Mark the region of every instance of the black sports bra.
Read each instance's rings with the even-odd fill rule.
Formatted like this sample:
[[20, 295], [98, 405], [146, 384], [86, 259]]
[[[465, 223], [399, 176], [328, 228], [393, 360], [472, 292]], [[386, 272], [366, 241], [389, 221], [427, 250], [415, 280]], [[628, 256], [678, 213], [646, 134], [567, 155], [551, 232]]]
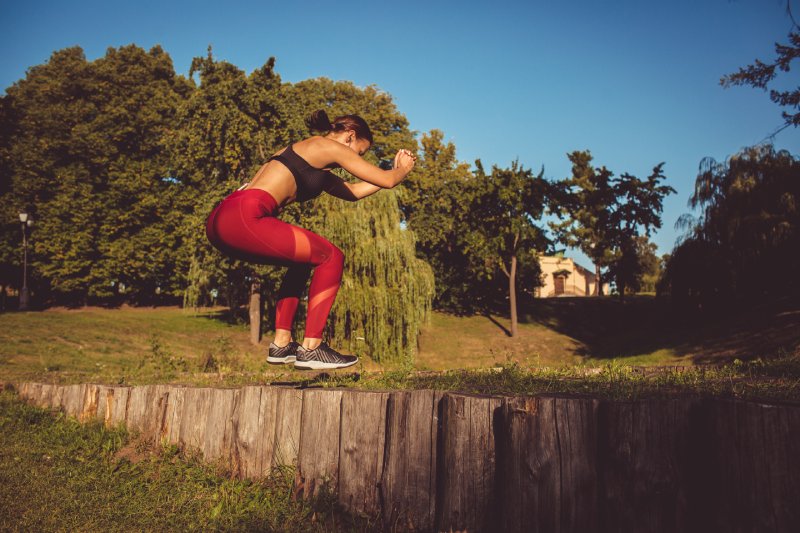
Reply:
[[274, 160], [278, 160], [288, 168], [294, 176], [297, 188], [296, 201], [300, 202], [309, 200], [315, 198], [321, 194], [331, 175], [329, 171], [319, 169], [312, 166], [295, 152], [290, 144], [281, 154], [270, 157], [268, 161]]

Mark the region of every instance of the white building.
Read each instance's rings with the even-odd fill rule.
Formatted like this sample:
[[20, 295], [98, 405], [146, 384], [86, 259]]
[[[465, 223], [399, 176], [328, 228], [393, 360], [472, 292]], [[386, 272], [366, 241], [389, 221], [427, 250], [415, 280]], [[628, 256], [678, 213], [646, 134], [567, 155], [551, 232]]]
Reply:
[[[539, 258], [543, 285], [535, 290], [535, 297], [578, 296], [590, 296], [594, 294], [596, 280], [596, 276], [594, 272], [576, 263], [572, 259], [558, 256], [543, 256]], [[603, 283], [603, 295], [609, 295], [609, 283]]]

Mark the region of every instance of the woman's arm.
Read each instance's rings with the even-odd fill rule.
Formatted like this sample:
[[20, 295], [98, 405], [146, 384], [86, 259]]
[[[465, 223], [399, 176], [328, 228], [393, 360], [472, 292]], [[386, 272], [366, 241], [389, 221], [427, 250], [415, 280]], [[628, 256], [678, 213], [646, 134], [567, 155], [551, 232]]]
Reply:
[[[395, 168], [388, 170], [384, 170], [367, 162], [355, 151], [344, 145], [335, 141], [326, 139], [322, 147], [326, 157], [330, 161], [337, 164], [358, 178], [380, 188], [392, 188], [401, 182], [414, 167], [414, 158], [405, 152], [399, 153], [395, 158]], [[373, 189], [369, 194], [374, 193]]]
[[325, 189], [328, 194], [347, 201], [356, 201], [365, 197], [369, 196], [382, 189], [381, 187], [367, 182], [350, 183], [345, 181], [331, 173], [330, 183]]

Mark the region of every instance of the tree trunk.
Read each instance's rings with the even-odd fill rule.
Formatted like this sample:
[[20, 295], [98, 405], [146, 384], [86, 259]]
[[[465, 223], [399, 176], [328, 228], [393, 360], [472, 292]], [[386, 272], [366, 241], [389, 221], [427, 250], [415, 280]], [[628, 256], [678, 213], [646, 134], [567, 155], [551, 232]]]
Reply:
[[256, 278], [251, 282], [249, 305], [250, 333], [250, 342], [254, 345], [259, 345], [261, 338], [261, 306], [260, 279]]
[[602, 286], [601, 267], [595, 262], [595, 284], [593, 296], [602, 296]]
[[514, 337], [517, 335], [517, 315], [516, 288], [515, 283], [517, 260], [516, 255], [512, 255], [509, 279], [509, 298], [510, 302], [511, 332], [511, 336]]

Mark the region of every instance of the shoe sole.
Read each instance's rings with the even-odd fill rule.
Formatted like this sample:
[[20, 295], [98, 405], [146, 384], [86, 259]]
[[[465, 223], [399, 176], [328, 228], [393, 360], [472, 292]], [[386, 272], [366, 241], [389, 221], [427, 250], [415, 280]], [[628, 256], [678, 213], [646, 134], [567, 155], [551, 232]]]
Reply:
[[357, 360], [347, 363], [330, 363], [318, 361], [295, 361], [295, 368], [305, 370], [335, 369], [344, 368], [351, 366], [357, 363], [359, 361]]
[[276, 357], [272, 357], [268, 356], [266, 361], [270, 364], [281, 364], [292, 363], [296, 361], [296, 356], [293, 355], [282, 358]]

